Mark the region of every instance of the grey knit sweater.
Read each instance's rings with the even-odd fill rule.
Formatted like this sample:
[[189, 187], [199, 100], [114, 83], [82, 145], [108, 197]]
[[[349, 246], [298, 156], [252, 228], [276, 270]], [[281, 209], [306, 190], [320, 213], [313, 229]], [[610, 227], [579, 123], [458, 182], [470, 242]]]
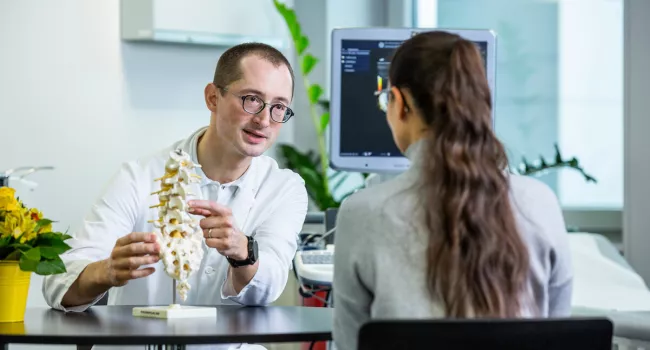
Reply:
[[[356, 349], [358, 332], [362, 324], [370, 319], [389, 318], [442, 318], [444, 313], [439, 302], [430, 297], [425, 283], [427, 234], [414, 220], [416, 193], [407, 188], [416, 180], [420, 168], [418, 156], [423, 143], [419, 142], [410, 147], [406, 154], [412, 161], [412, 166], [408, 171], [392, 180], [360, 191], [348, 198], [340, 208], [335, 236], [334, 297], [334, 339], [337, 350]], [[530, 259], [529, 292], [527, 296], [532, 305], [524, 311], [536, 309], [543, 317], [570, 315], [573, 278], [568, 239], [560, 206], [554, 193], [544, 184], [532, 178], [511, 175], [511, 199], [520, 232], [529, 250]]]

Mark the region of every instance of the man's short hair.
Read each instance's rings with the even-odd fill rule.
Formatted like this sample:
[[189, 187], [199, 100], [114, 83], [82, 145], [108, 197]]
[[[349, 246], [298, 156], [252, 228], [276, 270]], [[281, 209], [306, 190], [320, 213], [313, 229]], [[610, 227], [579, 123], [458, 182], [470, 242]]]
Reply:
[[286, 57], [277, 49], [269, 45], [262, 43], [253, 42], [251, 43], [245, 43], [234, 46], [225, 51], [221, 56], [218, 61], [214, 76], [213, 83], [218, 87], [225, 87], [242, 77], [242, 73], [240, 64], [242, 59], [250, 55], [255, 55], [277, 67], [284, 65], [287, 67], [290, 73], [292, 82], [292, 97], [294, 93], [294, 73], [290, 64]]

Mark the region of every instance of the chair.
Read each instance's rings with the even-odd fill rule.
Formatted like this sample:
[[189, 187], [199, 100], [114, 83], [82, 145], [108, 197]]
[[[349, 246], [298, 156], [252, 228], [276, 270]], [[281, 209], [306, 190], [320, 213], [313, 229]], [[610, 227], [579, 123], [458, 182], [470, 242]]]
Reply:
[[478, 320], [451, 320], [447, 319], [435, 320], [407, 320], [371, 321], [363, 325], [359, 332], [358, 350], [389, 350], [432, 349], [472, 350], [481, 349], [515, 350], [611, 350], [613, 339], [613, 323], [607, 318], [566, 318], [560, 319]]

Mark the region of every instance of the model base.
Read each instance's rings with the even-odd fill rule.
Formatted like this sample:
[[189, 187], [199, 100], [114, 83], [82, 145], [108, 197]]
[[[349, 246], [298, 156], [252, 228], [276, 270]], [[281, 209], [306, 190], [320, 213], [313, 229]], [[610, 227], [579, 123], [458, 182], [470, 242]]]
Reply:
[[217, 309], [214, 307], [204, 307], [173, 304], [166, 306], [157, 306], [135, 307], [133, 309], [133, 316], [142, 317], [166, 319], [187, 318], [195, 318], [210, 317], [215, 318], [217, 315]]

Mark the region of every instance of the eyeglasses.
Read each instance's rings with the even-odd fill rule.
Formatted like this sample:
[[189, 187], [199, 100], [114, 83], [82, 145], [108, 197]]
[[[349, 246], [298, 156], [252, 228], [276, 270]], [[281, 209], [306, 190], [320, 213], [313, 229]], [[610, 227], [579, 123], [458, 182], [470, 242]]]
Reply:
[[[390, 87], [379, 91], [375, 91], [374, 94], [377, 98], [378, 108], [382, 111], [387, 113], [389, 98], [391, 91]], [[402, 98], [404, 102], [404, 107], [405, 111], [409, 111], [409, 107], [400, 90], [397, 91], [402, 95]]]
[[250, 94], [251, 95], [238, 95], [229, 91], [227, 87], [216, 86], [224, 91], [228, 92], [242, 100], [242, 107], [244, 111], [250, 114], [257, 114], [263, 111], [267, 105], [270, 106], [270, 114], [272, 120], [278, 123], [286, 123], [294, 114], [292, 109], [280, 103], [271, 104], [263, 101], [259, 96]]
[[374, 94], [377, 98], [378, 107], [381, 111], [386, 112], [387, 112], [388, 107], [388, 103], [390, 90], [388, 89], [383, 89], [385, 90], [375, 91]]

